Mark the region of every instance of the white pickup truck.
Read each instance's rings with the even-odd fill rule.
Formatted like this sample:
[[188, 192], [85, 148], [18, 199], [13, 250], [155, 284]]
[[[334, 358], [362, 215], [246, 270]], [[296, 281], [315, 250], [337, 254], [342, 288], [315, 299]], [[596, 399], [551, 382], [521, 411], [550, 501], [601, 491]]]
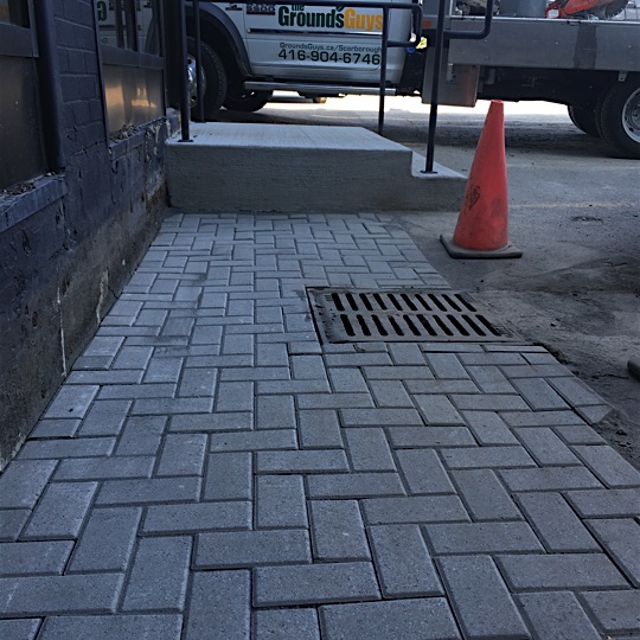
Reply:
[[[572, 121], [586, 133], [603, 138], [617, 156], [640, 158], [640, 22], [628, 20], [581, 20], [544, 18], [544, 0], [540, 16], [495, 15], [489, 36], [482, 40], [446, 40], [442, 65], [439, 103], [473, 106], [477, 99], [545, 100], [568, 105]], [[367, 8], [365, 0], [355, 0], [339, 7], [200, 1], [205, 116], [211, 120], [222, 105], [233, 110], [254, 111], [265, 105], [274, 90], [291, 90], [306, 96], [319, 98], [344, 94], [378, 93], [380, 81], [382, 10]], [[409, 9], [390, 9], [388, 39], [401, 42], [421, 41], [423, 46], [389, 47], [386, 69], [386, 93], [417, 96], [429, 103], [433, 62], [431, 53], [437, 12], [437, 0], [421, 1], [422, 25], [417, 25]], [[447, 0], [446, 28], [456, 30], [481, 30], [485, 18], [456, 14], [455, 0]], [[188, 32], [193, 33], [193, 7], [187, 3]]]

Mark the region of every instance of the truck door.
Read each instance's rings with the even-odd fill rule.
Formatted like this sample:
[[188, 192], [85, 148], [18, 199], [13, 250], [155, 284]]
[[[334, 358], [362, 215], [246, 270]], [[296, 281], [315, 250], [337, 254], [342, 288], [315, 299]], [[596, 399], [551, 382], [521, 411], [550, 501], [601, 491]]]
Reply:
[[[297, 5], [274, 5], [266, 3], [243, 4], [246, 45], [254, 75], [267, 77], [277, 80], [297, 80], [309, 82], [326, 82], [350, 84], [377, 83], [379, 79], [382, 47], [381, 42], [383, 15], [381, 10], [362, 7], [363, 0], [352, 0], [350, 4], [337, 7], [320, 7]], [[408, 39], [411, 26], [411, 12], [398, 10], [390, 12], [390, 39], [399, 40]], [[392, 82], [399, 81], [405, 54], [404, 48], [394, 48], [388, 50], [387, 79]]]

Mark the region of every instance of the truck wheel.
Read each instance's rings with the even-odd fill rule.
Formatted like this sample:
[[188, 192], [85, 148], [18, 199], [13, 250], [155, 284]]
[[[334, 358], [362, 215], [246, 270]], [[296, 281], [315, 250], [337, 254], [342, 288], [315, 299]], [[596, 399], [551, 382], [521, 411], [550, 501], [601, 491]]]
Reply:
[[273, 91], [248, 91], [243, 89], [241, 84], [235, 85], [229, 86], [226, 97], [223, 104], [226, 109], [248, 113], [257, 111], [263, 108], [272, 96]]
[[568, 113], [571, 120], [574, 125], [583, 132], [594, 137], [599, 137], [596, 114], [596, 107], [588, 105], [577, 105], [568, 105]]
[[[227, 75], [223, 65], [217, 53], [205, 42], [201, 42], [202, 80], [204, 95], [203, 99], [205, 120], [213, 120], [223, 103], [227, 92]], [[195, 68], [195, 55], [196, 49], [194, 39], [188, 38], [188, 74], [190, 86], [191, 110], [192, 118], [197, 117], [197, 88]]]
[[599, 126], [602, 137], [619, 157], [640, 159], [640, 77], [630, 75], [625, 82], [619, 82], [614, 84], [605, 96], [599, 111]]

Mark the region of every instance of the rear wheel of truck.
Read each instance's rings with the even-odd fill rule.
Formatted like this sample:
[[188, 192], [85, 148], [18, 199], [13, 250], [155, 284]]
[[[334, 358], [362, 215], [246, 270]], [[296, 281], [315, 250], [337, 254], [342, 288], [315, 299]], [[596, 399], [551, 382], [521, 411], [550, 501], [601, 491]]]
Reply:
[[568, 114], [573, 124], [579, 129], [590, 136], [599, 137], [599, 134], [597, 122], [597, 110], [595, 105], [571, 104], [573, 105], [568, 105]]
[[629, 75], [625, 81], [615, 83], [606, 94], [599, 109], [599, 130], [603, 139], [614, 151], [617, 156], [628, 158], [640, 159], [640, 76]]
[[254, 112], [263, 108], [272, 96], [273, 91], [255, 91], [245, 90], [242, 86], [241, 82], [229, 84], [226, 97], [223, 104], [226, 109], [235, 111], [246, 112]]
[[[201, 75], [203, 91], [204, 113], [206, 121], [214, 119], [222, 105], [227, 92], [227, 74], [218, 54], [205, 42], [201, 42], [201, 56], [202, 68]], [[197, 82], [195, 57], [196, 53], [195, 40], [188, 38], [188, 75], [190, 88], [191, 118], [197, 118]]]

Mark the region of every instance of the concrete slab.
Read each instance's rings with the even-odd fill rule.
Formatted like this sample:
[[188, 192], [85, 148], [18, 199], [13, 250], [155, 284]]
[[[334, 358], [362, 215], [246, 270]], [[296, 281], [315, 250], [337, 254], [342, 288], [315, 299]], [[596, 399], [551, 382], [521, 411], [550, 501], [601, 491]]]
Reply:
[[384, 211], [454, 211], [459, 209], [466, 181], [461, 175], [437, 164], [435, 173], [423, 174], [424, 159], [407, 148], [360, 127], [330, 127], [221, 123], [194, 124], [190, 143], [173, 139], [167, 146], [167, 175], [172, 206], [188, 211], [207, 212], [242, 211], [309, 212]]

